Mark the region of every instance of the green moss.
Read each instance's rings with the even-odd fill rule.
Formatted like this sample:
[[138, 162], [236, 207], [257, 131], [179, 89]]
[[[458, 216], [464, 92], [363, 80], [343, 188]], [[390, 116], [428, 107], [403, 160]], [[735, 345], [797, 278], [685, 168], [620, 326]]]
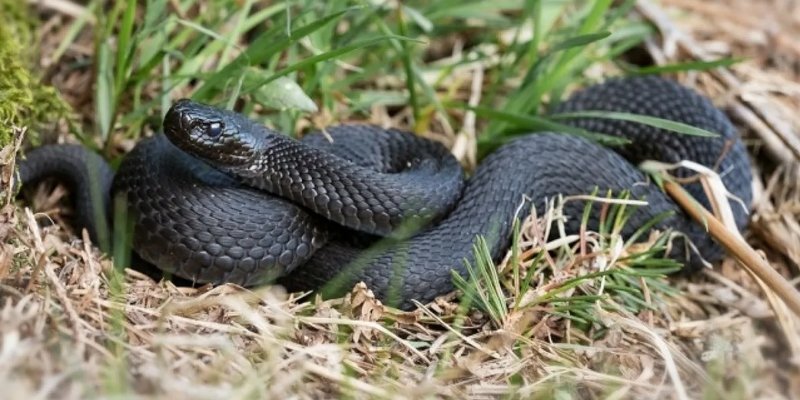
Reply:
[[45, 124], [50, 123], [68, 114], [69, 108], [52, 87], [42, 84], [32, 69], [36, 42], [34, 33], [35, 22], [29, 14], [24, 2], [13, 0], [0, 0], [0, 148], [11, 142], [12, 126], [28, 127], [32, 139], [36, 141], [38, 128]]

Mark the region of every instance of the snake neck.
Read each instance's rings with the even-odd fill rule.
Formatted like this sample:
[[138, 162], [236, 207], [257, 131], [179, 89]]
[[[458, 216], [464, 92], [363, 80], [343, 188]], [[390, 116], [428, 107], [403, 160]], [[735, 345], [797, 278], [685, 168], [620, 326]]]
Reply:
[[[280, 135], [270, 135], [248, 167], [229, 167], [226, 171], [239, 177], [244, 184], [264, 190], [292, 201], [338, 224], [359, 231], [375, 235], [395, 237], [406, 237], [423, 225], [445, 213], [458, 198], [451, 193], [459, 194], [463, 176], [459, 173], [441, 173], [442, 169], [452, 168], [452, 163], [424, 160], [409, 161], [399, 171], [383, 172], [362, 166], [326, 151]], [[418, 183], [431, 179], [439, 179], [441, 185], [451, 188], [455, 186], [458, 190], [439, 190]]]

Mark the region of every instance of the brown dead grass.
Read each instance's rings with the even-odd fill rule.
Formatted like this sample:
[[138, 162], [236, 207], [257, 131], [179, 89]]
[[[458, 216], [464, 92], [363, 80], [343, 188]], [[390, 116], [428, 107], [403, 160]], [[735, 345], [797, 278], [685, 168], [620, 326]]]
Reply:
[[[595, 341], [541, 307], [510, 315], [499, 328], [477, 311], [456, 322], [456, 306], [447, 297], [410, 314], [386, 310], [360, 285], [345, 299], [305, 302], [276, 288], [248, 290], [233, 286], [188, 288], [154, 280], [133, 271], [116, 272], [106, 257], [55, 226], [39, 227], [29, 209], [13, 206], [6, 197], [0, 210], [0, 385], [4, 398], [193, 398], [463, 398], [538, 397], [682, 398], [735, 396], [741, 398], [793, 398], [800, 393], [800, 331], [796, 315], [772, 309], [762, 288], [731, 259], [699, 279], [674, 281], [683, 293], [657, 311], [634, 315], [600, 311], [609, 330], [603, 338]], [[800, 133], [800, 53], [794, 40], [800, 32], [800, 6], [796, 1], [712, 1], [662, 0], [661, 5], [642, 0], [637, 10], [660, 27], [663, 36], [647, 48], [657, 62], [735, 55], [748, 55], [748, 60], [729, 69], [683, 75], [679, 79], [709, 95], [733, 117], [745, 135], [755, 160], [757, 196], [748, 241], [764, 253], [771, 264], [786, 277], [800, 276]], [[86, 76], [60, 76], [56, 68], [52, 79], [80, 106]], [[17, 147], [0, 150], [0, 184], [8, 188]], [[469, 143], [477, 128], [469, 119], [454, 145], [461, 157], [469, 158]], [[521, 251], [533, 249], [542, 218], [528, 220], [522, 230], [528, 234]], [[476, 102], [480, 87], [479, 68], [465, 78]], [[540, 280], [533, 291], [543, 290], [564, 277], [555, 276], [552, 281]], [[575, 261], [576, 270], [598, 260]], [[452, 138], [455, 134], [443, 128], [441, 134]]]

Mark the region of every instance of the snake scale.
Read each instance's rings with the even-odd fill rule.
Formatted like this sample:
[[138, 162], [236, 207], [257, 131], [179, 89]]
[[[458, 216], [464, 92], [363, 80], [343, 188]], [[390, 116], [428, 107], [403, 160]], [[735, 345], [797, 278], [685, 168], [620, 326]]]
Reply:
[[[524, 218], [533, 205], [540, 214], [548, 198], [628, 189], [633, 197], [648, 201], [633, 214], [621, 233], [626, 237], [663, 212], [673, 212], [652, 228], [680, 230], [708, 262], [720, 259], [723, 250], [636, 167], [644, 159], [673, 163], [686, 159], [718, 170], [728, 190], [749, 207], [752, 200], [750, 166], [746, 150], [727, 117], [703, 96], [669, 79], [650, 77], [613, 78], [578, 91], [554, 109], [555, 113], [594, 110], [626, 112], [673, 120], [717, 133], [717, 138], [683, 135], [640, 123], [608, 118], [573, 118], [565, 122], [581, 129], [626, 138], [630, 143], [613, 149], [577, 136], [541, 131], [514, 138], [487, 156], [467, 179], [459, 163], [442, 144], [405, 132], [368, 125], [340, 125], [294, 140], [236, 113], [186, 100], [177, 101], [167, 112], [162, 133], [140, 141], [123, 160], [116, 173], [96, 154], [76, 145], [48, 145], [31, 150], [19, 168], [22, 183], [28, 186], [53, 175], [69, 184], [75, 205], [77, 225], [87, 228], [94, 241], [110, 226], [111, 197], [124, 194], [133, 222], [133, 248], [139, 257], [164, 271], [200, 283], [235, 283], [251, 287], [276, 280], [291, 290], [310, 290], [333, 287], [332, 294], [346, 290], [363, 280], [380, 299], [404, 309], [413, 308], [412, 300], [425, 302], [453, 290], [451, 270], [466, 274], [465, 261], [474, 263], [473, 246], [478, 235], [485, 236], [490, 254], [496, 261], [508, 249], [514, 217]], [[577, 233], [585, 202], [572, 201], [565, 203], [566, 231]], [[692, 269], [700, 265], [696, 256], [689, 257], [682, 246], [674, 246], [668, 255], [686, 263]], [[743, 230], [748, 220], [746, 207], [731, 201], [736, 223]], [[692, 182], [685, 188], [708, 208], [701, 184]], [[599, 205], [594, 204], [588, 227], [597, 229]]]

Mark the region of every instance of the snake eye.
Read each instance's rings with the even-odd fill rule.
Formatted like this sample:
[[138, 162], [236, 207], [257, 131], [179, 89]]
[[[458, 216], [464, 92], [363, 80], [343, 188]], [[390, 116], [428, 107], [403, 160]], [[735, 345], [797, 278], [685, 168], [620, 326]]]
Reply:
[[222, 131], [222, 124], [219, 122], [213, 122], [208, 125], [206, 129], [206, 133], [212, 138], [216, 138], [221, 135]]

